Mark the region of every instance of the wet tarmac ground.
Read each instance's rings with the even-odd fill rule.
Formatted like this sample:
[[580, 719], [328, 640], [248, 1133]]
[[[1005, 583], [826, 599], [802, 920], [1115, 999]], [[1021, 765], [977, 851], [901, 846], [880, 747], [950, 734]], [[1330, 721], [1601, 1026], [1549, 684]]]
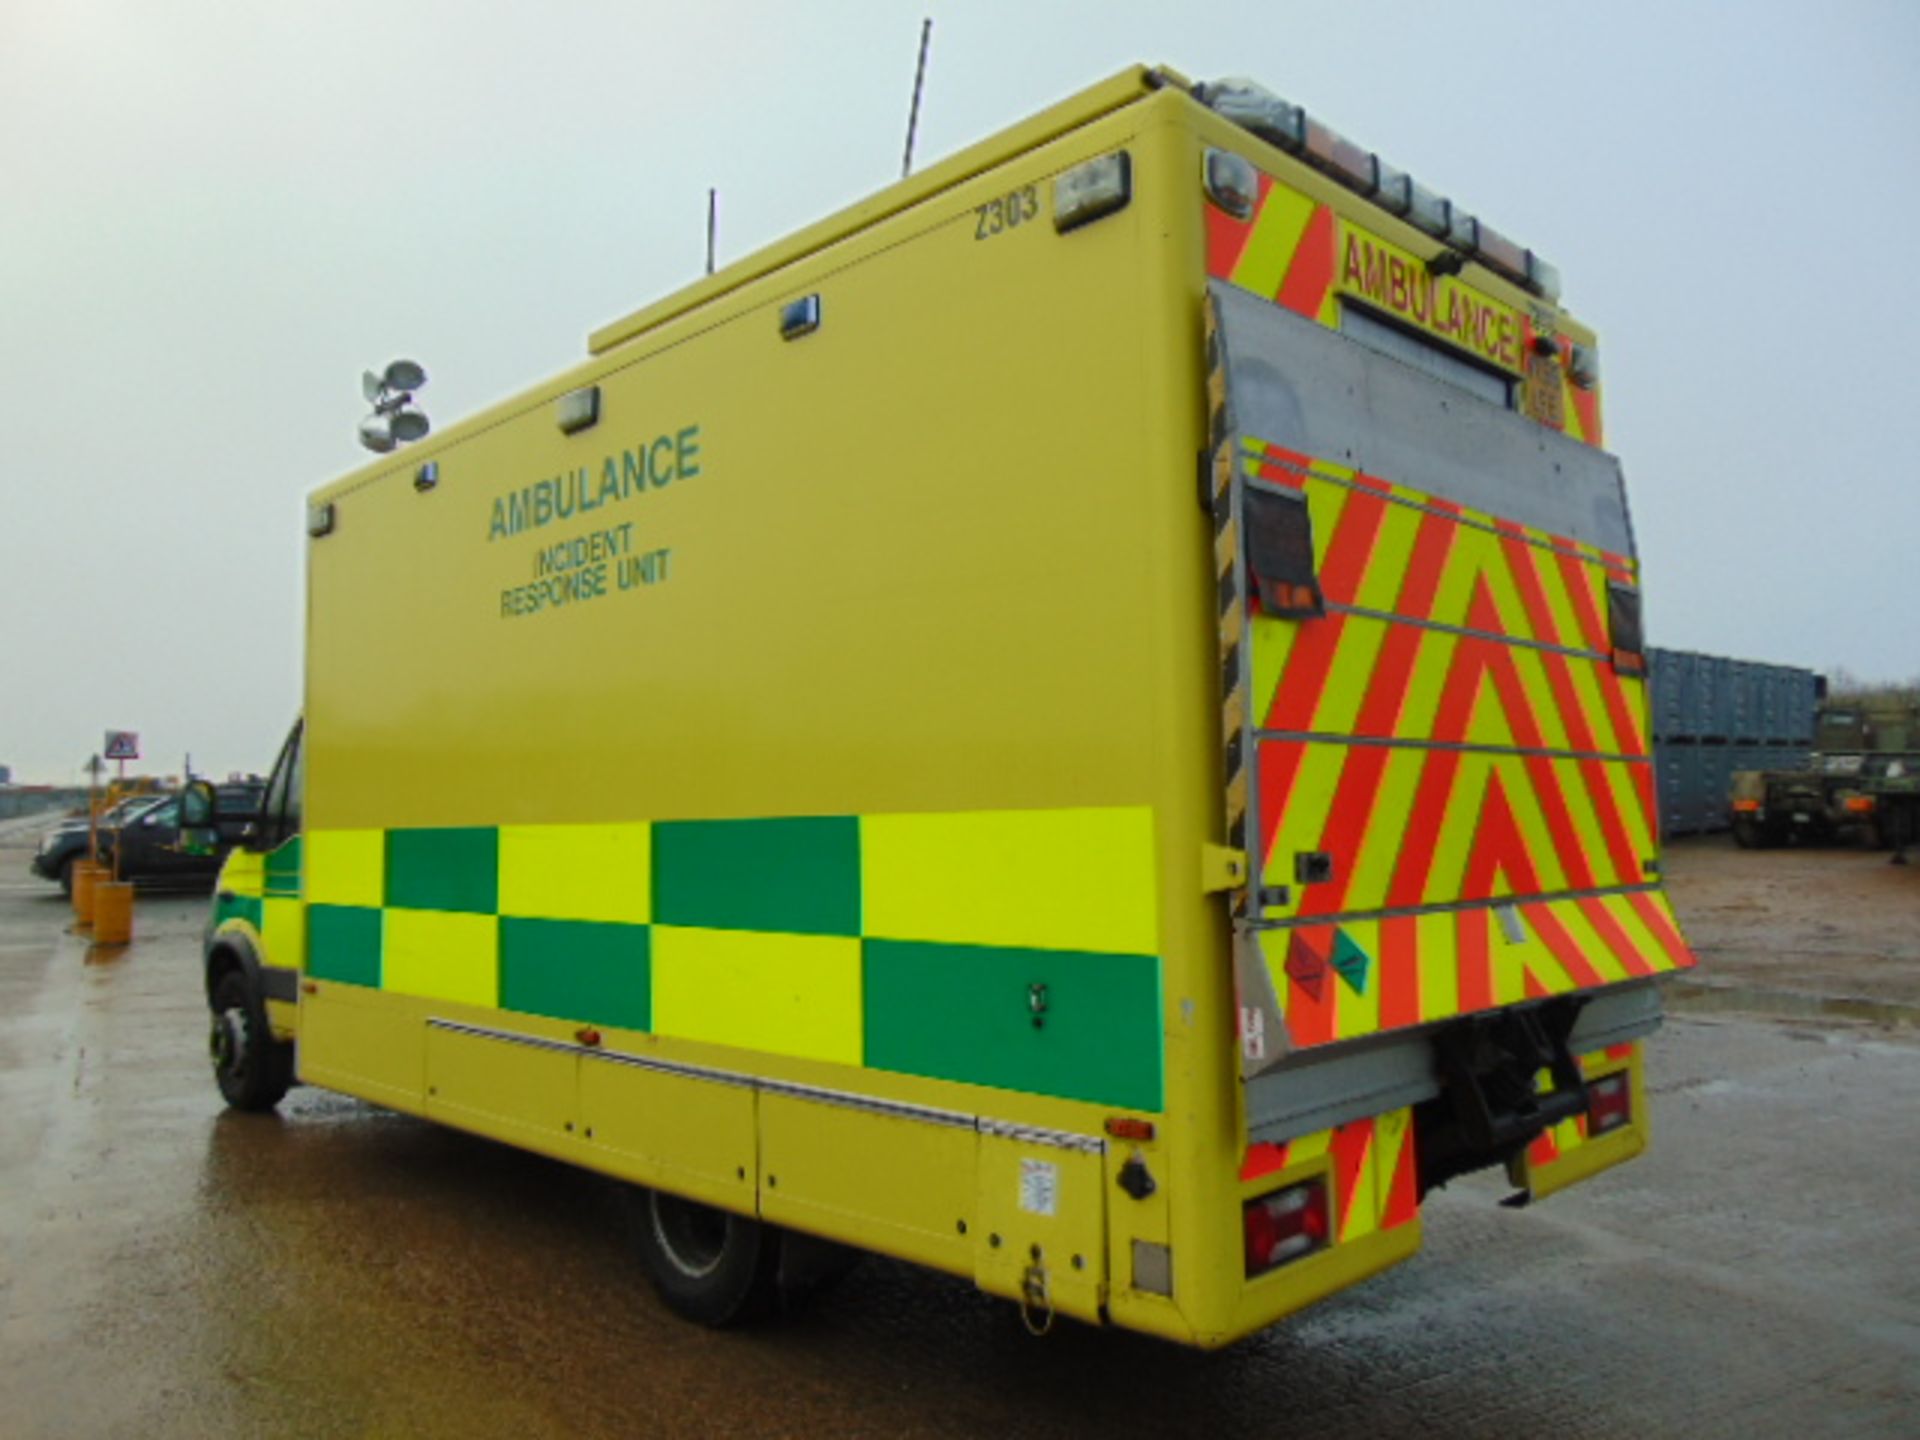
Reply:
[[1036, 1341], [1002, 1305], [947, 1277], [871, 1260], [804, 1315], [749, 1332], [709, 1333], [674, 1318], [652, 1297], [625, 1240], [619, 1194], [606, 1182], [564, 1166], [313, 1090], [296, 1090], [276, 1117], [224, 1113], [207, 1071], [196, 965], [205, 898], [141, 899], [134, 946], [109, 956], [64, 933], [65, 904], [8, 848], [0, 859], [0, 1437], [799, 1436], [1594, 1436], [1915, 1435], [1920, 1429], [1920, 1048], [1909, 1031], [1678, 1016], [1650, 1045], [1655, 1142], [1648, 1157], [1526, 1211], [1499, 1209], [1500, 1178], [1475, 1176], [1428, 1200], [1426, 1250], [1411, 1262], [1226, 1352], [1206, 1356], [1135, 1336], [1066, 1325]]

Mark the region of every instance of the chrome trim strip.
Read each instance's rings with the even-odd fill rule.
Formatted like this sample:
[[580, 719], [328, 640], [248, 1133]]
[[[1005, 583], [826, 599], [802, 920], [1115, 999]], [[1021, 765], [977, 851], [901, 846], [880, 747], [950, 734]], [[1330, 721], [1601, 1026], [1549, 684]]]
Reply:
[[1027, 1126], [981, 1117], [976, 1121], [980, 1134], [1013, 1140], [1019, 1143], [1029, 1143], [1093, 1154], [1103, 1153], [1105, 1149], [1104, 1137], [1088, 1136], [1048, 1128]]
[[1418, 906], [1349, 911], [1332, 914], [1296, 915], [1273, 919], [1262, 917], [1249, 922], [1254, 930], [1278, 930], [1310, 925], [1344, 924], [1349, 922], [1481, 910], [1494, 910], [1504, 906], [1524, 907], [1544, 903], [1645, 893], [1659, 893], [1662, 884], [1656, 880], [1639, 884], [1497, 897], [1480, 900], [1447, 902]]
[[533, 1048], [569, 1053], [585, 1049], [574, 1044], [521, 1033], [490, 1029], [436, 1017], [429, 1017], [427, 1023], [430, 1028], [481, 1038], [500, 1040]]
[[977, 1116], [938, 1108], [791, 1082], [762, 1078], [756, 1087], [765, 1092], [785, 1097], [819, 1102], [890, 1117], [916, 1120], [927, 1123], [957, 1128], [978, 1128], [982, 1123]]
[[1596, 651], [1535, 640], [1398, 614], [1393, 612], [1329, 601], [1324, 605], [1328, 614], [1343, 614], [1386, 623], [1404, 625], [1419, 629], [1484, 640], [1494, 643], [1592, 661], [1599, 664], [1611, 664], [1611, 656]]
[[760, 1092], [847, 1108], [878, 1115], [976, 1131], [981, 1134], [1086, 1153], [1104, 1153], [1105, 1138], [987, 1118], [956, 1111], [841, 1090], [592, 1047], [437, 1017], [428, 1017], [428, 1027], [472, 1037], [496, 1040], [680, 1077], [749, 1088]]
[[572, 1046], [582, 1057], [674, 1076], [720, 1084], [753, 1088], [754, 1078], [743, 1074], [634, 1054], [630, 1052], [610, 1051], [594, 1047]]
[[1562, 760], [1633, 764], [1650, 764], [1653, 758], [1647, 754], [1630, 754], [1531, 747], [1488, 745], [1433, 740], [1258, 728], [1254, 733], [1257, 740], [1318, 744], [1337, 744], [1431, 751], [1448, 751]]

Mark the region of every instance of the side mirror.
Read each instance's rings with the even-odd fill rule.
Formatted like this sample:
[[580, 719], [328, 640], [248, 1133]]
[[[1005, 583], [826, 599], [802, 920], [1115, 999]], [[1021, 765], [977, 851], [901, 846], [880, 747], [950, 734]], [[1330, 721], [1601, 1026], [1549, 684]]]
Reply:
[[190, 781], [181, 793], [179, 831], [179, 845], [183, 851], [193, 854], [211, 854], [217, 846], [218, 837], [215, 827], [216, 800], [213, 788], [207, 781]]

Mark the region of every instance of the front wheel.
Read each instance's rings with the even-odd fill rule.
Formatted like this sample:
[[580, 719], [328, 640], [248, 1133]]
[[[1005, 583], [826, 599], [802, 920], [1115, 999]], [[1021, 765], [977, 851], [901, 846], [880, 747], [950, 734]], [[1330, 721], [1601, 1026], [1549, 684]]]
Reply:
[[684, 1317], [708, 1326], [723, 1327], [763, 1316], [775, 1307], [778, 1297], [779, 1231], [759, 1221], [650, 1189], [635, 1196], [637, 1242], [650, 1279], [666, 1304]]
[[273, 1039], [262, 1004], [242, 971], [236, 969], [225, 974], [215, 987], [211, 1003], [210, 1055], [218, 1088], [229, 1105], [242, 1111], [263, 1112], [274, 1108], [290, 1088], [293, 1074], [293, 1046]]

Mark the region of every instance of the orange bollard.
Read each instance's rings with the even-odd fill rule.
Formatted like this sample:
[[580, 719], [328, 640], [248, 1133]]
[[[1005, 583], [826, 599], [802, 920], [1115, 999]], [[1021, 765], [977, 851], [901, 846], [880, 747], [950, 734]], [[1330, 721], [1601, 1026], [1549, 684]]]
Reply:
[[71, 900], [77, 927], [82, 928], [90, 927], [93, 921], [95, 886], [108, 877], [107, 867], [92, 861], [77, 861], [74, 866]]
[[134, 887], [132, 883], [98, 879], [93, 887], [93, 941], [99, 945], [116, 945], [129, 943], [132, 937]]

